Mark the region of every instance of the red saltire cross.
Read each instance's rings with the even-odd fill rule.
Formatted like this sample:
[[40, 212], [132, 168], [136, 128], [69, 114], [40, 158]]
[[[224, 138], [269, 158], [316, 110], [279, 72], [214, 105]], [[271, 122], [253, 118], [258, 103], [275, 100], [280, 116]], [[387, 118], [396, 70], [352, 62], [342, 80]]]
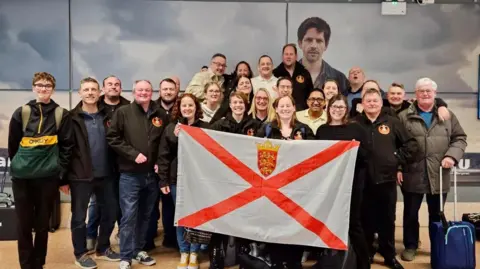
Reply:
[[312, 216], [299, 205], [279, 191], [279, 189], [295, 181], [320, 167], [351, 149], [359, 145], [359, 142], [353, 141], [341, 141], [337, 142], [328, 148], [272, 177], [265, 179], [239, 160], [208, 135], [203, 129], [182, 125], [182, 130], [186, 132], [209, 152], [216, 157], [240, 177], [253, 186], [216, 204], [202, 209], [179, 220], [177, 225], [192, 228], [197, 227], [212, 220], [217, 219], [260, 198], [264, 196], [303, 226], [321, 238], [321, 239], [329, 248], [343, 250], [347, 249], [345, 243], [328, 228], [324, 223]]

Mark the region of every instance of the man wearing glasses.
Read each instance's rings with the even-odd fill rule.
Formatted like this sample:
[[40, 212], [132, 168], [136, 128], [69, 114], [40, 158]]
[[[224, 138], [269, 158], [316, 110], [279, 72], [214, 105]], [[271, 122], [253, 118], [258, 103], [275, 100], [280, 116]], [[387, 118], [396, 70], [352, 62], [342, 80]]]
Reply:
[[[25, 105], [16, 109], [12, 116], [9, 127], [8, 148], [9, 157], [12, 161], [11, 166], [12, 184], [15, 201], [15, 209], [18, 219], [17, 231], [18, 235], [18, 250], [21, 269], [41, 269], [45, 263], [47, 248], [49, 224], [49, 220], [60, 183], [60, 179], [68, 167], [70, 161], [71, 151], [74, 144], [72, 133], [72, 123], [68, 111], [62, 108], [50, 98], [54, 92], [56, 80], [50, 73], [40, 72], [34, 74], [32, 86], [33, 91], [36, 95], [36, 99], [32, 100]], [[33, 242], [32, 229], [35, 229], [35, 239]]]
[[224, 74], [227, 66], [226, 63], [226, 56], [220, 53], [217, 53], [212, 56], [210, 66], [207, 71], [203, 71], [196, 73], [190, 82], [185, 91], [186, 93], [190, 93], [197, 97], [201, 103], [205, 100], [204, 87], [208, 82], [214, 82], [218, 83], [220, 87], [224, 88], [225, 81]]
[[307, 125], [311, 128], [315, 134], [319, 126], [326, 123], [327, 119], [327, 114], [324, 110], [325, 104], [325, 96], [322, 90], [317, 88], [312, 91], [308, 97], [307, 102], [308, 109], [296, 112], [296, 116], [299, 121]]

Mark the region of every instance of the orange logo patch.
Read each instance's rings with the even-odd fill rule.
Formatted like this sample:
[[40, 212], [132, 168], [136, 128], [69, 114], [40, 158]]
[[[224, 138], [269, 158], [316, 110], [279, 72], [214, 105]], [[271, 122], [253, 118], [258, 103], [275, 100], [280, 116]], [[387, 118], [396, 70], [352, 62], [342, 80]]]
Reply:
[[163, 123], [161, 119], [158, 117], [154, 117], [152, 120], [152, 124], [156, 127], [161, 127]]
[[297, 140], [302, 140], [303, 139], [302, 134], [300, 131], [297, 131], [294, 136], [294, 139]]
[[250, 136], [254, 136], [254, 130], [250, 128], [249, 130], [248, 128], [247, 135]]
[[298, 75], [296, 78], [296, 81], [299, 83], [303, 83], [305, 79], [304, 78], [302, 75]]
[[378, 130], [380, 134], [386, 135], [390, 133], [390, 128], [386, 125], [382, 124], [382, 125], [378, 127]]

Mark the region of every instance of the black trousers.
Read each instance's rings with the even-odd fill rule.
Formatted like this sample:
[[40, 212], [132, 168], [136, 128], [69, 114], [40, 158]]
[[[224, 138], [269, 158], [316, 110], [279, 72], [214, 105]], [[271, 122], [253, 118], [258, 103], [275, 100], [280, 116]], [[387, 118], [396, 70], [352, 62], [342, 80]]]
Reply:
[[354, 184], [352, 191], [350, 212], [349, 233], [350, 242], [352, 247], [356, 254], [357, 269], [370, 269], [371, 265], [369, 259], [369, 249], [366, 238], [364, 230], [362, 224], [362, 208], [363, 200], [364, 184]]
[[364, 194], [363, 213], [362, 220], [370, 256], [375, 255], [375, 251], [373, 248], [374, 234], [377, 230], [379, 238], [379, 252], [386, 260], [390, 260], [396, 257], [395, 244], [395, 219], [397, 196], [397, 188], [396, 182], [387, 182], [389, 183], [375, 184], [366, 184]]
[[75, 257], [78, 258], [88, 252], [86, 246], [87, 231], [85, 222], [89, 203], [91, 195], [95, 193], [97, 204], [101, 212], [99, 232], [97, 239], [97, 244], [96, 253], [104, 253], [110, 246], [110, 236], [114, 228], [118, 202], [114, 193], [115, 190], [113, 178], [96, 178], [91, 181], [76, 181], [70, 182], [71, 196], [71, 209], [72, 213], [71, 226], [71, 231]]
[[158, 221], [160, 218], [160, 210], [159, 206], [160, 202], [160, 191], [158, 187], [156, 191], [157, 192], [156, 197], [157, 197], [155, 201], [148, 225], [147, 232], [146, 231], [145, 245], [144, 249], [150, 250], [155, 248], [154, 240], [157, 236], [158, 228]]
[[271, 261], [272, 264], [271, 269], [283, 269], [285, 264], [287, 269], [302, 269], [301, 259], [302, 259], [303, 252], [305, 248], [305, 246], [280, 244], [268, 243], [267, 246]]
[[[404, 234], [403, 242], [406, 249], [418, 249], [419, 231], [418, 213], [421, 206], [422, 201], [425, 194], [405, 192], [402, 190], [404, 198], [404, 214], [403, 218], [404, 226], [403, 228]], [[433, 222], [440, 222], [440, 194], [426, 194], [426, 199], [428, 207], [429, 215], [429, 224]], [[444, 193], [443, 196], [443, 203], [444, 205], [448, 194]]]
[[174, 201], [170, 193], [166, 195], [162, 193], [161, 195], [162, 211], [162, 222], [164, 230], [164, 239], [165, 243], [173, 245], [177, 245], [176, 230], [174, 225], [175, 207]]
[[[18, 252], [21, 269], [41, 269], [45, 263], [47, 252], [49, 225], [49, 220], [52, 212], [55, 199], [59, 186], [59, 178], [41, 179], [26, 179], [12, 178], [12, 186], [15, 202], [15, 210], [18, 220], [18, 225], [17, 229], [18, 237]], [[35, 238], [33, 242], [32, 229], [35, 229]]]

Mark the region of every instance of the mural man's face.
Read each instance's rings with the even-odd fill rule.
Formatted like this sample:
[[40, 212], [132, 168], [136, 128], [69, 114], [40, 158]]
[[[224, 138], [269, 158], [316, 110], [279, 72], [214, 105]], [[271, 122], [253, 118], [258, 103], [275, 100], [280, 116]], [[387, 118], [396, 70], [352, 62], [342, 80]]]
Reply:
[[317, 62], [321, 60], [324, 52], [326, 51], [327, 47], [325, 40], [324, 33], [319, 31], [315, 28], [310, 28], [306, 33], [302, 40], [299, 40], [299, 45], [303, 52], [304, 57], [307, 61], [312, 63]]

